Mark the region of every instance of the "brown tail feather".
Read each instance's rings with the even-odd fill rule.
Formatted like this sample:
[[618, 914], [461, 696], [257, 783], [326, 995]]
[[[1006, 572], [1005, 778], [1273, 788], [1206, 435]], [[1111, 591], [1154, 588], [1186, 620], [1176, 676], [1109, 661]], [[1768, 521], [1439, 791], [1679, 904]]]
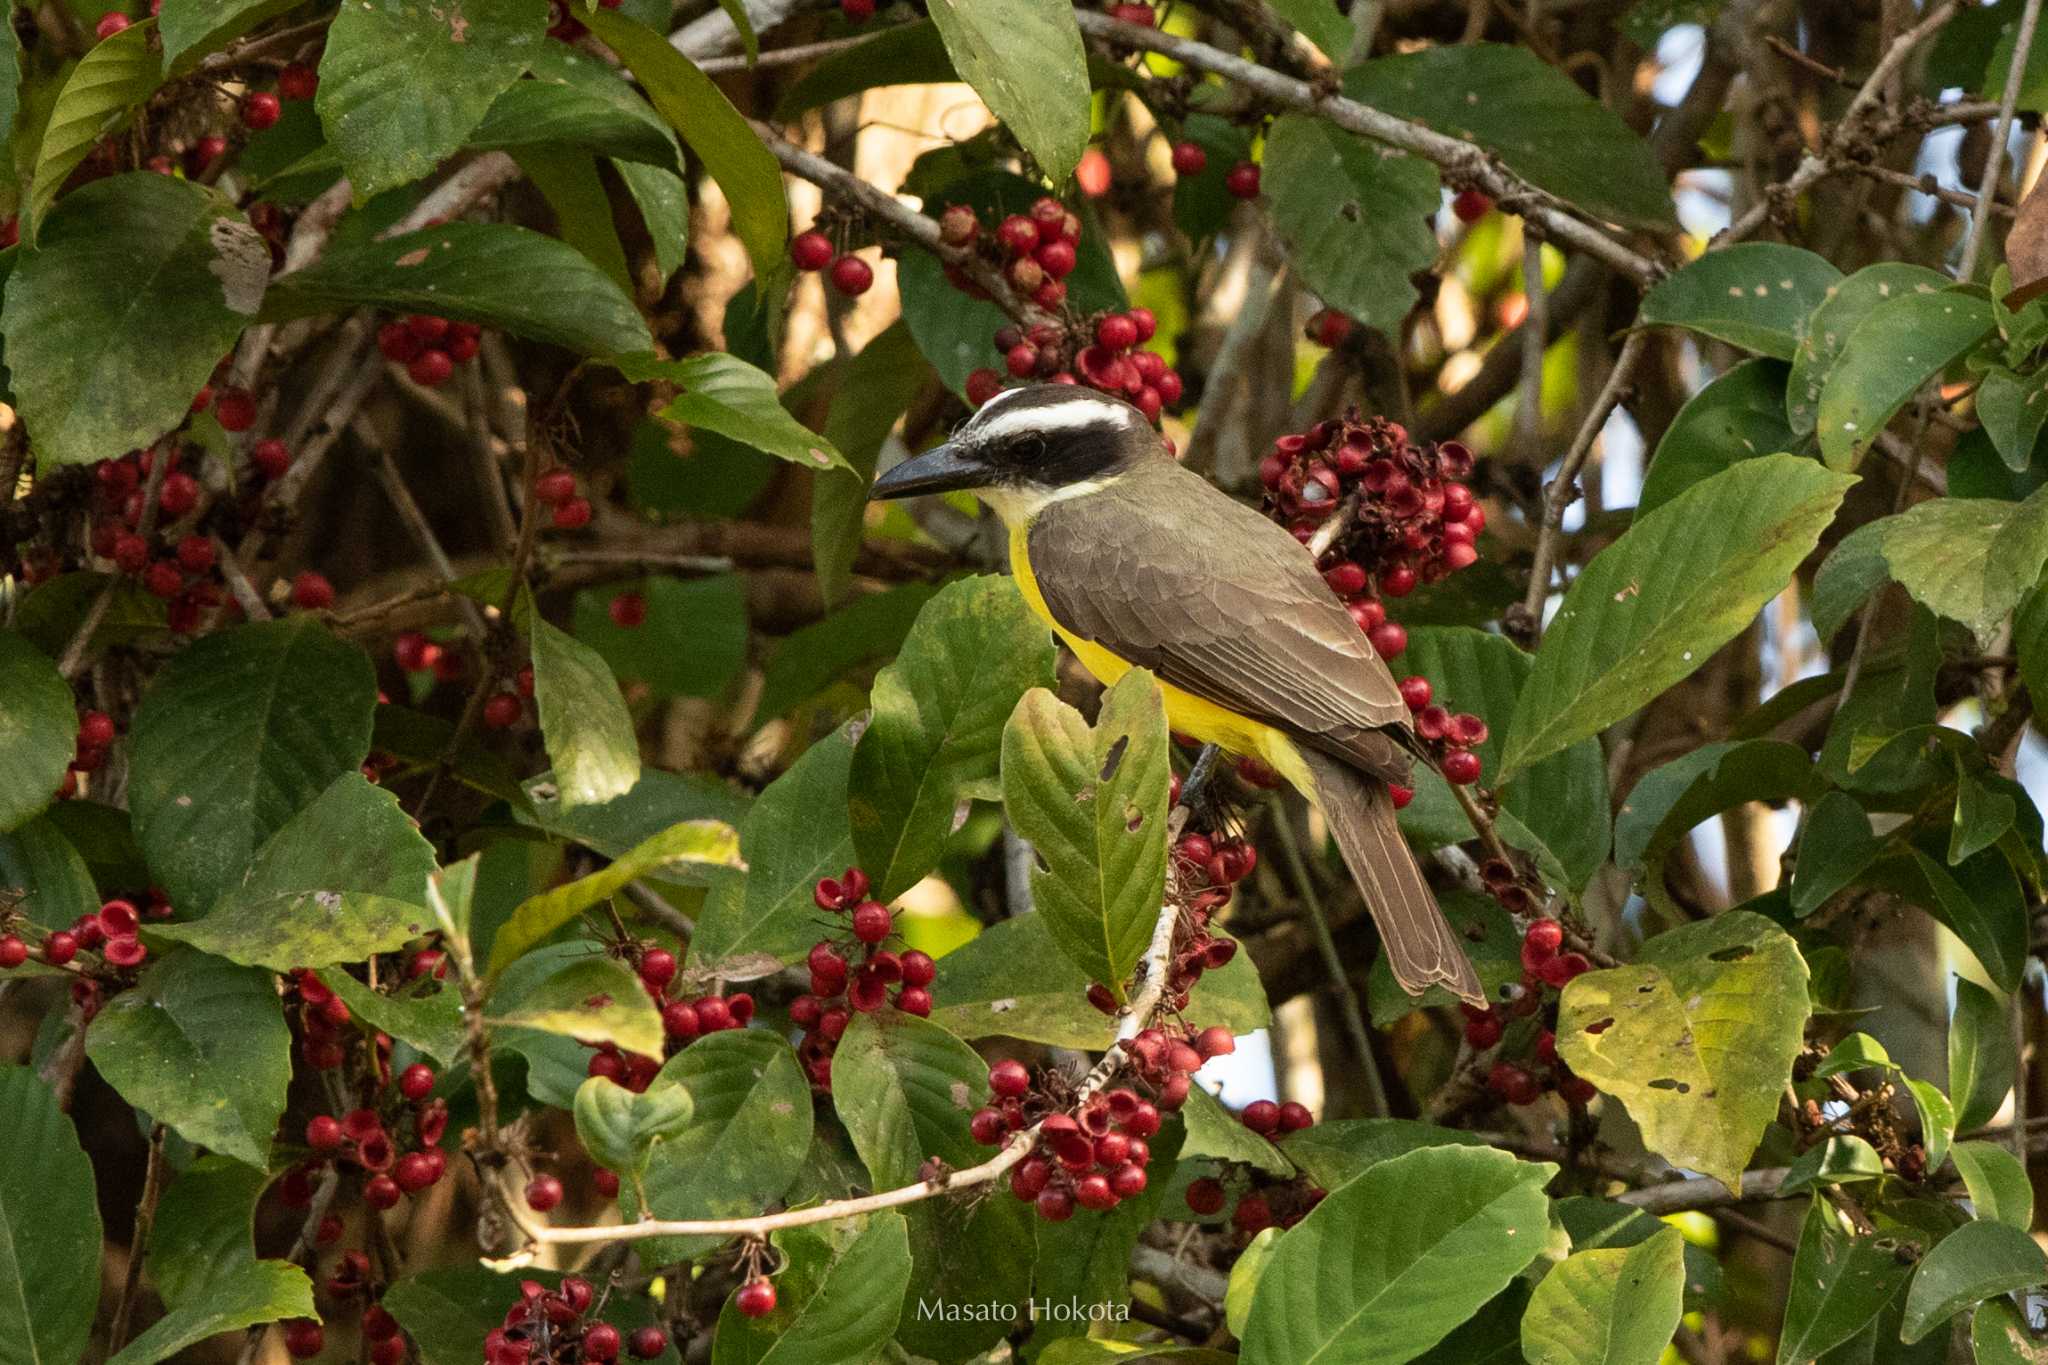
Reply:
[[1313, 794], [1377, 925], [1395, 978], [1405, 991], [1417, 995], [1439, 982], [1474, 1005], [1487, 1005], [1480, 981], [1441, 912], [1397, 826], [1395, 813], [1386, 784], [1321, 753], [1302, 751], [1318, 788]]

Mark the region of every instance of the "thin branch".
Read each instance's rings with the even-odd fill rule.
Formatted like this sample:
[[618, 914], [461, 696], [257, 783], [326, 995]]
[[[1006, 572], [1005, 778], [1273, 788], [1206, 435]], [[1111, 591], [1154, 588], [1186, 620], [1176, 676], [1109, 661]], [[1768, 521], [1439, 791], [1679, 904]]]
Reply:
[[1533, 234], [1523, 233], [1523, 268], [1526, 315], [1520, 330], [1522, 341], [1522, 365], [1519, 396], [1515, 414], [1515, 435], [1526, 459], [1541, 447], [1543, 372], [1548, 336], [1548, 299], [1542, 272], [1541, 240]]
[[109, 1358], [119, 1353], [127, 1341], [130, 1322], [140, 1282], [145, 1250], [152, 1231], [162, 1186], [166, 1126], [158, 1122], [151, 1128], [143, 1189], [138, 1203], [125, 1274], [109, 1330], [107, 1351]]
[[[453, 584], [458, 577], [446, 551], [397, 467], [388, 442], [372, 441], [377, 450], [380, 480], [393, 506], [444, 583]], [[481, 642], [486, 632], [486, 624], [476, 602], [459, 594], [456, 599], [473, 635]]]
[[1313, 878], [1305, 860], [1288, 811], [1284, 807], [1275, 811], [1274, 826], [1290, 877], [1297, 886], [1316, 945], [1327, 970], [1345, 1028], [1358, 1059], [1374, 1117], [1391, 1114], [1384, 1082], [1378, 1068], [1360, 1002], [1350, 979], [1349, 971], [1336, 945]]
[[1719, 1208], [1730, 1204], [1776, 1199], [1790, 1169], [1781, 1167], [1749, 1171], [1742, 1174], [1740, 1195], [1733, 1192], [1720, 1180], [1712, 1177], [1693, 1177], [1651, 1186], [1617, 1195], [1617, 1201], [1659, 1216], [1683, 1211]]
[[1956, 277], [1965, 282], [1971, 280], [1982, 243], [1990, 204], [1994, 201], [2001, 177], [2018, 94], [2031, 55], [2033, 41], [2043, 0], [2025, 0], [2017, 28], [2013, 53], [2009, 62], [1987, 159], [1977, 190], [1977, 196]]

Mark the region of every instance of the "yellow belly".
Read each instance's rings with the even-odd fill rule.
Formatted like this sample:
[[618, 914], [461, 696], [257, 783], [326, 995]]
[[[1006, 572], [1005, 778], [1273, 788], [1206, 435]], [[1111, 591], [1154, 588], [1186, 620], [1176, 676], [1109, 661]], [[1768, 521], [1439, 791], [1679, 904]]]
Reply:
[[[1205, 743], [1212, 743], [1233, 754], [1258, 757], [1313, 801], [1314, 781], [1293, 740], [1281, 730], [1237, 713], [1161, 681], [1160, 686], [1170, 729]], [[1009, 544], [1012, 573], [1026, 603], [1064, 641], [1090, 673], [1107, 687], [1119, 679], [1133, 666], [1100, 644], [1073, 635], [1052, 617], [1038, 586], [1026, 550], [1027, 525], [1011, 526]]]

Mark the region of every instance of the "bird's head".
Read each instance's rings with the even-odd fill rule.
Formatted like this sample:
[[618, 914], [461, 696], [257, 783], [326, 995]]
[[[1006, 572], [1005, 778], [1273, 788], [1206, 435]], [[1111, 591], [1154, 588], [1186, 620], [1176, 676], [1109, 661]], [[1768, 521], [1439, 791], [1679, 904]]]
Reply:
[[988, 401], [945, 443], [901, 463], [877, 479], [869, 496], [878, 500], [957, 490], [972, 491], [1011, 524], [1026, 521], [1048, 503], [1098, 487], [1139, 461], [1167, 457], [1158, 434], [1136, 407], [1118, 398], [1072, 385], [1045, 384], [1003, 391]]

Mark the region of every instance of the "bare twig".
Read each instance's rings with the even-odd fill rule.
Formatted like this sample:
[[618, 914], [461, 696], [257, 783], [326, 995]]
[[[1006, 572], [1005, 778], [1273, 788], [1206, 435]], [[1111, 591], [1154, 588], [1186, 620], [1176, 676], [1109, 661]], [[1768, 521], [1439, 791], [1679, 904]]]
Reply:
[[107, 1353], [110, 1358], [118, 1354], [127, 1341], [130, 1322], [139, 1287], [145, 1251], [153, 1226], [162, 1186], [166, 1129], [161, 1122], [151, 1128], [142, 1194], [138, 1203], [125, 1274], [109, 1328]]
[[1977, 190], [1977, 197], [1957, 271], [1957, 279], [1967, 282], [1971, 279], [1982, 244], [1989, 207], [1995, 197], [2001, 177], [2019, 89], [2031, 56], [2033, 40], [2040, 15], [2042, 0], [2025, 0], [2017, 28], [2013, 53], [2009, 63], [1986, 163]]
[[1733, 1192], [1720, 1180], [1710, 1177], [1686, 1178], [1619, 1194], [1617, 1201], [1659, 1216], [1682, 1211], [1708, 1209], [1744, 1202], [1775, 1199], [1788, 1174], [1788, 1167], [1748, 1171], [1742, 1175], [1740, 1195]]

